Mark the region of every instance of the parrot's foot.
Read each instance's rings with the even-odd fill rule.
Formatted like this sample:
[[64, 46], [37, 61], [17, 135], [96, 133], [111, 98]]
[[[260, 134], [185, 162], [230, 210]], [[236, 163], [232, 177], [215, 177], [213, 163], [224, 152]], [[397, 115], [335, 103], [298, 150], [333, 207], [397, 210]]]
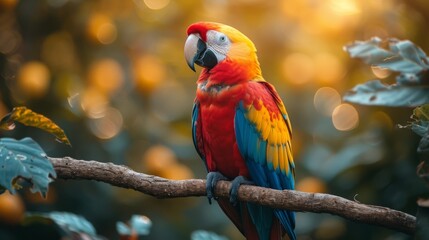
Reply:
[[218, 181], [223, 180], [228, 180], [225, 176], [218, 172], [209, 172], [207, 175], [206, 187], [207, 197], [210, 205], [212, 202], [212, 198], [214, 198], [214, 194], [216, 185]]
[[254, 185], [254, 183], [243, 176], [238, 176], [230, 183], [232, 183], [230, 191], [230, 204], [231, 202], [234, 206], [237, 204], [238, 200], [238, 190], [241, 184], [242, 185]]

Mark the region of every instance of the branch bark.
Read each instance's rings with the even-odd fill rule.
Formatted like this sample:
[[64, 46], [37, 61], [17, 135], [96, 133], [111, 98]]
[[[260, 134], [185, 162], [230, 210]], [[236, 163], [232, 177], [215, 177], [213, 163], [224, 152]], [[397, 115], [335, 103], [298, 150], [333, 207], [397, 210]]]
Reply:
[[[309, 193], [287, 190], [282, 191], [259, 187], [242, 185], [238, 192], [238, 198], [242, 201], [255, 203], [280, 209], [285, 209], [302, 212], [328, 213], [340, 216], [353, 221], [375, 225], [384, 227], [409, 234], [414, 234], [416, 230], [416, 218], [406, 213], [383, 207], [363, 204], [332, 195], [319, 193]], [[53, 164], [58, 178], [65, 179], [92, 180], [104, 182], [114, 186], [134, 190], [159, 198], [170, 198], [206, 196], [205, 184], [205, 180], [198, 179], [180, 180], [170, 180], [159, 177], [136, 172], [125, 166], [121, 166], [110, 163], [104, 163], [96, 161], [85, 161], [67, 157], [63, 158], [49, 158]], [[230, 182], [220, 180], [215, 189], [217, 197], [229, 197]]]

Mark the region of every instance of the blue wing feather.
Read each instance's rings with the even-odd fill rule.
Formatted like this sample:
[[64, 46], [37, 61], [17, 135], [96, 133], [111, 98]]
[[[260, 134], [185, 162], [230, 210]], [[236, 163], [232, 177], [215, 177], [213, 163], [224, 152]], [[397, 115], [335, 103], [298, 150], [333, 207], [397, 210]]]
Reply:
[[[293, 170], [288, 172], [282, 171], [278, 171], [272, 167], [271, 163], [267, 158], [267, 147], [268, 141], [263, 139], [260, 132], [257, 131], [255, 124], [250, 121], [246, 116], [247, 110], [241, 102], [237, 108], [234, 122], [237, 144], [240, 152], [245, 160], [252, 179], [258, 186], [267, 187], [280, 190], [287, 189], [294, 189]], [[265, 223], [272, 223], [272, 216], [274, 213], [285, 229], [291, 240], [297, 239], [293, 230], [295, 227], [295, 215], [292, 211], [273, 209], [261, 206], [249, 205], [249, 212], [256, 226], [260, 236], [269, 236], [269, 229]], [[286, 116], [282, 115], [285, 121], [287, 121]], [[287, 147], [283, 145], [279, 147]], [[293, 168], [293, 164], [292, 162], [291, 168]], [[264, 225], [261, 221], [265, 222]]]
[[195, 101], [193, 106], [192, 113], [192, 132], [193, 142], [196, 150], [200, 157], [203, 161], [207, 170], [207, 165], [205, 157], [203, 153], [202, 149], [199, 148], [201, 147], [198, 143], [198, 138], [201, 137], [197, 133], [200, 127], [201, 127], [200, 118], [199, 113], [200, 115], [199, 107], [199, 103], [196, 101]]

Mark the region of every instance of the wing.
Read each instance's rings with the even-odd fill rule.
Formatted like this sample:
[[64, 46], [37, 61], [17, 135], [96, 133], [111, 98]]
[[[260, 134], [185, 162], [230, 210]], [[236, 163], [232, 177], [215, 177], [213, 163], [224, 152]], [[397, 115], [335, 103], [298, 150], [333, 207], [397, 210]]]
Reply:
[[201, 130], [202, 126], [199, 107], [199, 103], [196, 99], [193, 106], [192, 115], [192, 132], [193, 142], [196, 150], [199, 155], [203, 161], [207, 169], [207, 165], [204, 153], [203, 147], [202, 132]]
[[[255, 183], [260, 186], [276, 189], [294, 189], [294, 165], [291, 146], [291, 126], [283, 103], [271, 84], [264, 82], [251, 82], [249, 85], [249, 94], [255, 97], [247, 106], [242, 100], [236, 110], [235, 121], [235, 133], [239, 150], [246, 162], [250, 175]], [[285, 229], [291, 239], [295, 238], [293, 230], [295, 226], [295, 217], [293, 212], [282, 210], [275, 210], [274, 213]]]
[[[228, 198], [224, 199], [220, 198], [217, 201], [219, 205], [225, 213], [232, 221], [243, 234], [246, 234], [244, 230], [246, 227], [252, 231], [256, 231], [250, 227], [251, 225], [250, 218], [243, 218], [241, 213], [247, 213], [247, 211], [241, 203], [238, 204], [238, 206], [234, 206], [230, 203]], [[192, 132], [193, 142], [196, 150], [203, 161], [208, 171], [207, 164], [205, 157], [203, 145], [202, 130], [202, 124], [200, 112], [199, 108], [200, 104], [196, 99], [193, 106], [192, 115]]]

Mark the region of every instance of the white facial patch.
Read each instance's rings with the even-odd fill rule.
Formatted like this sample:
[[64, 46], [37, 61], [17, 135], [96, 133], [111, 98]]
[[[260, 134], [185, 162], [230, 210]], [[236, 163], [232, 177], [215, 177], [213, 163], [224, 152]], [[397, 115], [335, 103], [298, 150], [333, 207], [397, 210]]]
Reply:
[[209, 48], [215, 55], [218, 61], [219, 62], [220, 62], [225, 59], [231, 45], [231, 42], [229, 38], [223, 33], [213, 30], [209, 30], [206, 34], [206, 40], [207, 48]]

